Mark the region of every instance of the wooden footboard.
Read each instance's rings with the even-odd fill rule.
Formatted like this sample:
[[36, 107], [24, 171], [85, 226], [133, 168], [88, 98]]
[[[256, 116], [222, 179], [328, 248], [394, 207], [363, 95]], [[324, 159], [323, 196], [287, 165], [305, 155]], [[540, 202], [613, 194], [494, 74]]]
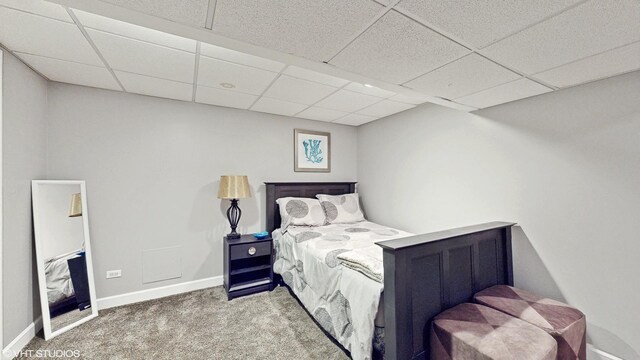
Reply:
[[440, 312], [458, 304], [471, 301], [473, 294], [488, 287], [499, 284], [513, 285], [513, 274], [511, 244], [511, 228], [515, 223], [494, 222], [387, 241], [376, 243], [383, 248], [384, 274], [385, 357], [390, 360], [429, 359], [429, 331], [431, 319]]

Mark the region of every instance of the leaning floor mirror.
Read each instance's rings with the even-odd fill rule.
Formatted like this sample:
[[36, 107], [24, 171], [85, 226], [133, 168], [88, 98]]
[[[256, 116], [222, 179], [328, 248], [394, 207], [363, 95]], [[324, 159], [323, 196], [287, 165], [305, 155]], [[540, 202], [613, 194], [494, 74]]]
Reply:
[[44, 334], [46, 340], [58, 335], [93, 318], [98, 315], [93, 277], [85, 181], [65, 181], [33, 180], [32, 185], [32, 193], [36, 254]]

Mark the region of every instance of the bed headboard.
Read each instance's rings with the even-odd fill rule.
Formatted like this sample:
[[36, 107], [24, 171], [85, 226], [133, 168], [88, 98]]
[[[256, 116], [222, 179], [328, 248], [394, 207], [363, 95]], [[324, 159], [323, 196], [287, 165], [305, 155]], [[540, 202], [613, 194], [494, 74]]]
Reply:
[[280, 226], [281, 220], [278, 204], [276, 202], [277, 198], [288, 197], [297, 197], [314, 198], [318, 194], [340, 195], [355, 192], [355, 186], [356, 182], [265, 182], [266, 188], [266, 230], [270, 233]]

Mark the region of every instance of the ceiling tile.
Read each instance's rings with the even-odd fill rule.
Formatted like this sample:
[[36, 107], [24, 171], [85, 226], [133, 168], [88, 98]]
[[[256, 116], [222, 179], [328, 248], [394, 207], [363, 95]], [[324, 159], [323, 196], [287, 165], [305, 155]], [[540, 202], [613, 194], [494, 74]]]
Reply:
[[261, 97], [251, 108], [251, 110], [256, 111], [269, 113], [288, 116], [292, 116], [306, 108], [308, 106], [304, 105], [265, 97]]
[[560, 87], [567, 87], [631, 71], [640, 69], [640, 41], [636, 43], [605, 52], [534, 75], [534, 77], [549, 84]]
[[344, 79], [309, 70], [295, 66], [288, 66], [283, 73], [288, 75], [302, 79], [313, 81], [319, 83], [336, 87], [340, 87], [348, 83], [349, 81]]
[[202, 86], [198, 86], [196, 92], [196, 96], [195, 100], [196, 102], [220, 106], [243, 109], [247, 109], [254, 103], [258, 96], [250, 95], [232, 91], [213, 88]]
[[430, 95], [449, 99], [453, 99], [520, 78], [521, 76], [479, 55], [473, 53], [439, 68], [431, 72], [421, 76], [405, 84], [408, 87]]
[[192, 85], [174, 81], [162, 79], [136, 74], [119, 71], [114, 71], [116, 75], [124, 87], [127, 92], [186, 101], [191, 101], [192, 97], [193, 87]]
[[76, 25], [11, 9], [0, 7], [0, 42], [11, 50], [53, 58], [100, 66], [104, 65]]
[[412, 20], [394, 11], [390, 11], [336, 56], [330, 63], [347, 70], [374, 78], [398, 84], [403, 83], [469, 53], [469, 50], [444, 37]]
[[230, 84], [234, 86], [233, 91], [256, 95], [262, 94], [278, 75], [277, 73], [215, 59], [200, 55], [198, 75], [198, 84], [221, 89], [226, 89], [220, 84]]
[[191, 39], [184, 38], [170, 34], [104, 17], [74, 9], [73, 12], [84, 27], [91, 28], [131, 38], [190, 52], [196, 53], [196, 41]]
[[432, 26], [476, 47], [481, 48], [538, 22], [571, 6], [583, 0], [567, 0], [505, 1], [449, 1], [427, 0], [403, 0], [396, 6], [402, 11], [407, 13], [428, 25]]
[[387, 98], [392, 96], [396, 94], [396, 93], [379, 88], [374, 86], [368, 85], [353, 82], [343, 88], [344, 89], [365, 94], [379, 97], [383, 98]]
[[381, 98], [345, 90], [340, 90], [314, 105], [316, 106], [336, 110], [347, 112], [354, 112], [382, 100]]
[[389, 100], [411, 104], [418, 105], [416, 104], [421, 104], [426, 102], [429, 101], [430, 97], [429, 96], [413, 95], [397, 94], [397, 95], [390, 97]]
[[192, 83], [194, 74], [195, 54], [128, 38], [90, 29], [86, 29], [90, 37], [111, 68], [128, 72], [188, 83]]
[[316, 107], [310, 107], [295, 116], [298, 117], [315, 120], [324, 121], [333, 121], [342, 117], [343, 117], [349, 113], [333, 110]]
[[41, 0], [0, 0], [0, 6], [5, 6], [11, 8], [20, 10], [34, 14], [43, 16], [71, 23], [74, 22], [67, 12], [62, 6]]
[[281, 75], [269, 88], [264, 94], [264, 96], [297, 103], [310, 105], [319, 101], [337, 90], [337, 88], [305, 80], [299, 79], [285, 75]]
[[389, 100], [384, 100], [372, 105], [361, 110], [356, 113], [363, 115], [375, 117], [383, 117], [397, 113], [411, 108], [415, 107], [415, 105], [397, 102]]
[[509, 83], [500, 85], [493, 88], [476, 93], [462, 98], [456, 99], [456, 102], [476, 108], [484, 108], [513, 101], [533, 96], [552, 91], [552, 90], [531, 80], [523, 78]]
[[335, 123], [342, 124], [346, 125], [357, 126], [376, 120], [378, 118], [369, 116], [357, 114], [350, 114], [333, 122]]
[[207, 56], [218, 59], [232, 62], [238, 64], [256, 67], [257, 68], [275, 72], [279, 72], [286, 66], [283, 63], [247, 54], [237, 51], [223, 48], [223, 47], [202, 43], [200, 46], [200, 53]]
[[368, 24], [384, 7], [370, 0], [330, 0], [320, 1], [314, 0], [280, 1], [246, 0], [217, 0], [213, 25], [213, 31], [229, 37], [283, 52], [319, 61], [329, 60], [345, 44]]
[[584, 3], [561, 14], [483, 49], [483, 53], [493, 59], [529, 74], [533, 74], [624, 45], [640, 40], [640, 1], [634, 0], [595, 0]]
[[209, 4], [209, 0], [191, 0], [187, 1], [165, 0], [101, 0], [103, 1], [146, 14], [170, 20], [176, 22], [194, 25], [200, 27], [205, 27], [207, 13]]
[[49, 58], [21, 53], [16, 53], [20, 58], [45, 76], [50, 80], [92, 87], [109, 89], [114, 90], [122, 90], [111, 74], [105, 67], [101, 67], [77, 63]]

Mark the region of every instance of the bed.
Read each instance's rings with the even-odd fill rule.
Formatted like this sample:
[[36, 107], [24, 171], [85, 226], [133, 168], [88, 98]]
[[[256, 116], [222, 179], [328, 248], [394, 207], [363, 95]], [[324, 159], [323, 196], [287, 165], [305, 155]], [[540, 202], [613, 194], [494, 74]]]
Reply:
[[[346, 348], [354, 359], [369, 359], [372, 355], [372, 342], [384, 327], [385, 359], [429, 359], [428, 331], [431, 319], [440, 312], [460, 303], [470, 301], [475, 292], [497, 284], [513, 285], [511, 246], [511, 223], [495, 222], [422, 235], [415, 235], [369, 222], [365, 222], [343, 226], [324, 226], [313, 228], [288, 228], [285, 234], [278, 230], [281, 219], [276, 199], [284, 197], [314, 197], [318, 194], [342, 195], [355, 192], [355, 182], [333, 183], [266, 183], [267, 230], [273, 233], [276, 250], [274, 271], [281, 274], [282, 280], [316, 320], [332, 337]], [[367, 247], [368, 251], [375, 252], [371, 245], [378, 246], [382, 254], [382, 276], [378, 279], [369, 272], [347, 266], [339, 257], [352, 247]]]
[[[380, 344], [381, 330], [384, 326], [384, 319], [379, 305], [383, 287], [381, 269], [376, 269], [375, 259], [382, 259], [382, 249], [374, 243], [378, 241], [413, 235], [412, 234], [370, 222], [365, 221], [352, 224], [333, 224], [315, 227], [301, 226], [290, 226], [284, 233], [277, 228], [273, 233], [275, 251], [274, 272], [281, 275], [283, 281], [322, 327], [327, 332], [348, 350], [354, 359], [369, 359], [374, 349], [382, 354], [381, 346], [373, 347], [373, 343]], [[370, 254], [374, 264], [368, 268], [350, 268], [342, 257], [349, 254]]]
[[45, 260], [45, 275], [47, 291], [47, 297], [51, 318], [74, 309], [84, 310], [90, 306], [88, 291], [88, 282], [86, 272], [86, 264], [83, 250], [80, 249]]

